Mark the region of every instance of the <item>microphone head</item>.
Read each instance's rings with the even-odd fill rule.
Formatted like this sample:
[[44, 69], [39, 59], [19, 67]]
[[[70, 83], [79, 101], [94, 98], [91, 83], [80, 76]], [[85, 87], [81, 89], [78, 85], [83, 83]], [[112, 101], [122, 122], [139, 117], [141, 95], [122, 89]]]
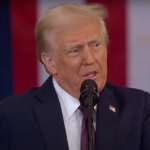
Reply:
[[81, 92], [86, 89], [91, 89], [98, 93], [98, 89], [97, 85], [95, 81], [90, 79], [88, 79], [84, 81], [83, 82], [81, 86], [80, 91]]
[[80, 93], [81, 91], [79, 100], [81, 104], [81, 105], [87, 108], [88, 104], [88, 96], [90, 92], [91, 94], [93, 103], [93, 107], [97, 104], [98, 98], [98, 88], [96, 82], [90, 79], [88, 79], [84, 81], [81, 86], [80, 91]]

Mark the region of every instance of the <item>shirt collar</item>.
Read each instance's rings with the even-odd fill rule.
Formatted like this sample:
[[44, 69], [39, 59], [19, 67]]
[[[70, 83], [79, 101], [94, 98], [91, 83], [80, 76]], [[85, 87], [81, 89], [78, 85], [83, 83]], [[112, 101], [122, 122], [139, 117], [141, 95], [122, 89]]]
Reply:
[[69, 120], [69, 119], [78, 108], [80, 105], [80, 104], [79, 100], [75, 98], [69, 94], [59, 86], [54, 77], [53, 78], [53, 84], [59, 99], [61, 105], [63, 116], [66, 121]]

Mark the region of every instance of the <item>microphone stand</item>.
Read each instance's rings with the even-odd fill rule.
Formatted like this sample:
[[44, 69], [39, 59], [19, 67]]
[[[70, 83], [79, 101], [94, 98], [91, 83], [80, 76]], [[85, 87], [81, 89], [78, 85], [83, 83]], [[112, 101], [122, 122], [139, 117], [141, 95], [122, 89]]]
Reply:
[[88, 79], [90, 80], [86, 80], [82, 83], [80, 91], [81, 93], [79, 98], [81, 105], [85, 107], [87, 111], [87, 116], [88, 114], [86, 122], [88, 134], [88, 150], [95, 150], [95, 146], [93, 142], [93, 107], [97, 104], [99, 95], [98, 92], [98, 88], [96, 83], [95, 82], [95, 81]]
[[88, 113], [87, 123], [88, 131], [88, 142], [89, 146], [88, 144], [89, 150], [94, 150], [93, 135], [92, 131], [93, 129], [92, 130], [93, 124], [93, 99], [92, 101], [93, 96], [91, 90], [88, 92], [87, 99], [88, 97], [88, 99], [87, 113]]

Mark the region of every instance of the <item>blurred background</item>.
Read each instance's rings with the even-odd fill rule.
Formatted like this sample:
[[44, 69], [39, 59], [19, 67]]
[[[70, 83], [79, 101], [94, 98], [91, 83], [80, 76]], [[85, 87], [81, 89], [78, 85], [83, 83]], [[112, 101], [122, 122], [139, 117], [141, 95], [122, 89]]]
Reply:
[[106, 21], [105, 19], [107, 27], [110, 40], [110, 43], [108, 47], [108, 81], [118, 85], [131, 87], [138, 88], [150, 92], [150, 0], [81, 0], [5, 0], [1, 0], [0, 3], [0, 100], [6, 97], [10, 96], [14, 94], [19, 94], [24, 92], [28, 89], [34, 87], [39, 86], [47, 79], [48, 75], [45, 70], [43, 66], [38, 62], [36, 48], [36, 44], [35, 40], [34, 31], [35, 25], [39, 17], [49, 8], [65, 2], [76, 3], [99, 3], [104, 4], [108, 11], [109, 15]]

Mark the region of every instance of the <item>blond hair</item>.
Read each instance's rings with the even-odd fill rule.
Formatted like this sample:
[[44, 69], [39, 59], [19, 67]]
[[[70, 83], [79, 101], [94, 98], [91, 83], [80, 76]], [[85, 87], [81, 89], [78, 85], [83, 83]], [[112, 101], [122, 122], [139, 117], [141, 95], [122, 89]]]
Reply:
[[54, 43], [55, 35], [53, 31], [57, 30], [58, 28], [63, 26], [64, 25], [74, 25], [78, 24], [81, 20], [87, 21], [92, 20], [96, 21], [101, 27], [102, 38], [103, 38], [105, 46], [107, 46], [109, 42], [108, 34], [107, 31], [104, 20], [107, 15], [107, 11], [105, 7], [103, 5], [99, 4], [75, 4], [65, 3], [52, 8], [48, 9], [44, 14], [38, 21], [36, 25], [35, 32], [37, 47], [38, 53], [38, 57], [41, 62], [42, 62], [41, 57], [42, 52], [44, 52], [54, 49]]

